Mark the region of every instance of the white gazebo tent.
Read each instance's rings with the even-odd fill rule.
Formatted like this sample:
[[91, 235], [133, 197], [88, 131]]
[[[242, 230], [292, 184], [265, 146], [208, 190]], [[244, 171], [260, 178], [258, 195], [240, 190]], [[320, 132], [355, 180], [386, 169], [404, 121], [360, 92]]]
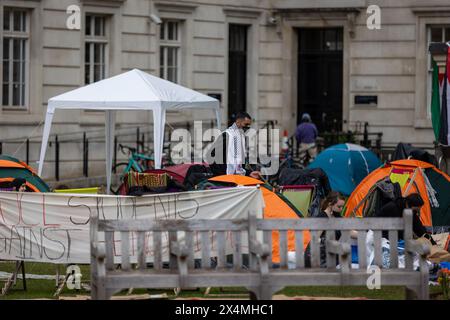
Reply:
[[51, 98], [48, 103], [40, 154], [38, 175], [41, 175], [53, 117], [56, 109], [71, 109], [104, 110], [105, 114], [106, 172], [108, 193], [110, 188], [114, 142], [115, 118], [115, 111], [122, 110], [153, 110], [154, 132], [154, 149], [155, 167], [159, 169], [161, 165], [166, 114], [166, 110], [195, 109], [213, 109], [215, 113], [218, 128], [220, 129], [219, 101], [211, 97], [135, 69], [124, 73], [68, 92]]

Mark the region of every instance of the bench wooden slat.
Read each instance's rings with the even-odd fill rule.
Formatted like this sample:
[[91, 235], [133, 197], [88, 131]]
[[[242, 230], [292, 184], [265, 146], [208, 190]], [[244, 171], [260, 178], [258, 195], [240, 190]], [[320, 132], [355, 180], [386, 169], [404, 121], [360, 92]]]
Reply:
[[209, 231], [202, 231], [201, 234], [201, 242], [202, 252], [201, 267], [204, 268], [210, 268], [211, 266], [210, 253], [210, 242]]
[[363, 269], [367, 268], [367, 259], [366, 246], [366, 242], [367, 232], [365, 231], [358, 231], [358, 259], [359, 269]]
[[217, 246], [218, 266], [220, 268], [224, 268], [226, 264], [225, 238], [225, 232], [221, 231], [217, 231], [219, 232], [216, 232]]
[[238, 270], [242, 268], [242, 259], [241, 240], [241, 231], [235, 231], [231, 234], [233, 234], [233, 243], [234, 247], [233, 254], [233, 266], [234, 270]]
[[126, 231], [124, 233], [122, 230], [121, 235], [121, 269], [125, 271], [129, 271], [130, 269], [130, 245], [129, 247], [130, 241], [130, 233]]
[[280, 262], [280, 266], [281, 268], [285, 268], [287, 267], [288, 255], [287, 236], [287, 231], [279, 231], [279, 244], [280, 250], [279, 248]]
[[342, 230], [344, 231], [341, 231], [341, 238], [338, 240], [341, 242], [348, 243], [350, 244], [351, 242], [350, 231], [346, 230]]
[[382, 267], [382, 249], [381, 245], [382, 231], [374, 231], [374, 262], [376, 266]]
[[398, 231], [389, 231], [390, 254], [390, 268], [398, 268]]
[[248, 240], [249, 256], [249, 266], [250, 270], [256, 271], [257, 269], [257, 258], [252, 249], [253, 244], [252, 244], [257, 237], [257, 223], [258, 219], [256, 217], [253, 212], [249, 212], [248, 215], [248, 232], [247, 236]]
[[176, 231], [169, 231], [169, 257], [170, 255], [169, 261], [170, 269], [173, 270], [177, 270], [178, 266], [177, 258], [175, 255], [171, 254], [172, 250], [172, 243], [177, 242], [178, 240], [178, 235]]
[[311, 231], [311, 240], [310, 244], [311, 256], [311, 266], [312, 268], [316, 268], [320, 267], [320, 235], [322, 231]]
[[154, 269], [157, 270], [161, 270], [162, 266], [162, 232], [158, 231], [154, 231], [153, 233], [152, 231], [153, 238], [154, 258]]
[[[412, 232], [413, 226], [413, 213], [411, 209], [406, 209], [403, 214], [404, 226], [405, 251], [405, 267], [408, 271], [413, 269], [413, 254], [409, 253], [406, 249], [406, 244], [407, 246], [406, 240], [409, 239], [413, 239], [413, 230]], [[408, 212], [409, 214], [406, 213]]]
[[304, 251], [303, 246], [304, 248], [304, 242], [303, 231], [295, 231], [295, 242], [296, 264], [296, 268], [304, 268], [305, 264], [304, 257]]
[[403, 229], [404, 225], [403, 219], [399, 218], [385, 218], [381, 219], [377, 218], [351, 219], [334, 219], [312, 218], [305, 219], [259, 219], [257, 222], [257, 230], [325, 230], [345, 230], [349, 231], [354, 230], [399, 230]]
[[203, 231], [207, 230], [222, 231], [229, 231], [248, 230], [248, 221], [245, 219], [228, 220], [212, 219], [200, 219], [182, 220], [178, 219], [168, 220], [161, 220], [144, 219], [140, 220], [99, 220], [99, 231]]
[[106, 269], [110, 271], [114, 269], [114, 232], [110, 231], [105, 231], [105, 236], [106, 262]]
[[[326, 246], [326, 252], [327, 250], [326, 257], [327, 269], [331, 270], [336, 269], [336, 261], [337, 263], [336, 255], [332, 254], [328, 252], [328, 248]], [[336, 240], [335, 233], [334, 231], [330, 231], [326, 232], [326, 240]]]
[[269, 246], [270, 250], [269, 258], [268, 259], [269, 263], [269, 267], [272, 267], [272, 231], [263, 231], [263, 239], [264, 243], [265, 243]]
[[144, 232], [138, 232], [137, 250], [138, 254], [138, 261], [139, 269], [141, 270], [145, 270], [146, 268], [146, 254], [145, 239], [146, 233]]
[[[341, 233], [341, 237], [338, 242], [350, 244], [349, 245], [351, 249], [352, 240], [351, 239], [350, 230], [342, 230]], [[347, 268], [349, 268], [346, 270], [350, 270], [351, 266], [352, 256], [350, 251], [350, 255], [347, 257], [346, 257], [345, 261], [343, 261], [339, 260], [340, 265], [341, 264], [345, 263]]]
[[186, 231], [185, 234], [185, 241], [186, 247], [187, 247], [189, 252], [188, 261], [188, 268], [193, 269], [194, 267], [194, 247], [193, 236], [193, 232]]

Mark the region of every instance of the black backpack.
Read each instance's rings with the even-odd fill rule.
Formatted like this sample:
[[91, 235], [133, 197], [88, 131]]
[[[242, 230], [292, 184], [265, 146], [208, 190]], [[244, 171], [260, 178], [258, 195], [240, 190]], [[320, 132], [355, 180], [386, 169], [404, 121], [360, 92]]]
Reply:
[[194, 190], [196, 185], [203, 181], [204, 181], [214, 176], [210, 168], [206, 166], [202, 165], [192, 165], [188, 170], [185, 178], [183, 182], [183, 185], [189, 190]]

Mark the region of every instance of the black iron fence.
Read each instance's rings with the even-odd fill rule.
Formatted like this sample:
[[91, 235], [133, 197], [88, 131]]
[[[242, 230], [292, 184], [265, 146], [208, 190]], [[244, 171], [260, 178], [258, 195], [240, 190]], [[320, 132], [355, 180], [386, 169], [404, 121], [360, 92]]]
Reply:
[[[80, 132], [56, 134], [49, 136], [49, 154], [54, 153], [53, 159], [46, 160], [46, 162], [54, 165], [54, 177], [58, 182], [61, 178], [61, 165], [65, 160], [61, 160], [61, 151], [63, 144], [65, 151], [69, 144], [74, 148], [80, 148], [81, 157], [69, 161], [81, 164], [83, 177], [89, 177], [90, 172], [89, 168], [93, 161], [104, 161], [104, 159], [94, 159], [97, 145], [104, 144], [104, 129]], [[383, 132], [369, 132], [367, 122], [356, 126], [354, 131], [344, 131], [325, 132], [321, 134], [317, 141], [319, 151], [337, 143], [353, 143], [361, 145], [373, 151], [382, 161], [390, 160], [396, 146], [382, 145]], [[136, 152], [146, 154], [152, 153], [153, 147], [153, 129], [148, 126], [144, 127], [121, 127], [117, 129], [114, 141], [113, 168], [118, 162], [126, 160], [125, 156], [119, 153], [118, 143], [135, 148]], [[10, 139], [0, 141], [0, 154], [9, 149], [16, 149], [11, 145], [22, 147], [21, 157], [28, 164], [36, 164], [39, 156], [41, 137], [20, 139]], [[163, 152], [170, 158], [172, 144], [170, 138], [173, 130], [183, 128], [190, 131], [194, 128], [191, 122], [184, 122], [172, 125], [168, 124], [165, 129], [165, 135]], [[270, 152], [272, 143], [271, 138], [271, 132], [277, 124], [276, 119], [257, 124], [262, 129], [267, 129], [267, 151]], [[299, 154], [299, 146], [293, 134], [288, 140], [291, 155], [298, 158]], [[214, 122], [210, 121], [210, 128], [214, 127]]]
[[[104, 134], [105, 134], [104, 128], [99, 129], [79, 132], [62, 133], [50, 135], [45, 164], [53, 166], [53, 176], [56, 181], [66, 178], [64, 170], [63, 164], [70, 161], [74, 166], [81, 165], [82, 176], [87, 177], [93, 172], [90, 169], [94, 161], [104, 161], [104, 157], [100, 158], [97, 152], [98, 148], [103, 147], [105, 142]], [[148, 154], [153, 153], [153, 128], [149, 126], [143, 127], [130, 126], [126, 127], [121, 126], [115, 129], [113, 160], [113, 169], [120, 161], [128, 161], [127, 156], [120, 153], [118, 146], [121, 144], [134, 148], [137, 153]], [[0, 140], [0, 154], [8, 154], [24, 160], [28, 165], [37, 166], [42, 138], [41, 136], [35, 136], [31, 138], [21, 138]], [[173, 124], [167, 123], [164, 134], [165, 134], [163, 152], [170, 158], [172, 145], [170, 138], [173, 131], [180, 128], [186, 129], [191, 132], [195, 127], [190, 121]], [[66, 151], [80, 150], [69, 160], [67, 158]], [[271, 129], [275, 128], [275, 121], [269, 121], [263, 126]], [[212, 120], [208, 123], [210, 128], [215, 127], [215, 122]], [[208, 129], [208, 125], [203, 122], [203, 129]], [[267, 141], [270, 146], [269, 131], [268, 133]], [[191, 150], [193, 150], [195, 141], [192, 141]]]
[[[383, 161], [391, 159], [392, 154], [395, 150], [395, 146], [387, 146], [383, 144], [383, 132], [369, 132], [369, 123], [356, 122], [354, 126], [354, 130], [342, 131], [335, 130], [328, 132], [324, 132], [320, 134], [316, 142], [317, 146], [319, 152], [328, 147], [336, 144], [345, 143], [354, 143], [363, 146], [372, 151]], [[291, 155], [297, 159], [300, 155], [300, 147], [296, 140], [295, 135], [292, 135], [289, 139], [289, 144], [291, 147]]]
[[[83, 177], [88, 177], [90, 172], [89, 167], [92, 162], [105, 159], [97, 159], [94, 150], [105, 143], [104, 134], [104, 129], [88, 131], [54, 134], [49, 137], [49, 141], [47, 153], [50, 157], [45, 162], [53, 165], [54, 179], [59, 181], [61, 177], [61, 166], [63, 162], [70, 161], [76, 163], [81, 163]], [[113, 166], [120, 160], [121, 155], [118, 155], [118, 144], [121, 143], [135, 148], [139, 153], [145, 153], [152, 149], [153, 139], [153, 131], [151, 128], [145, 129], [138, 127], [124, 127], [116, 129], [116, 134], [114, 140], [114, 145]], [[0, 155], [8, 151], [8, 154], [22, 159], [29, 165], [36, 165], [39, 158], [40, 148], [42, 137], [32, 137], [34, 138], [16, 139], [7, 139], [0, 141]], [[78, 150], [79, 147], [81, 150], [81, 156], [70, 160], [61, 160], [62, 153], [61, 149], [67, 150], [74, 149]], [[168, 127], [165, 133], [170, 135], [172, 128]], [[53, 153], [53, 158], [50, 154]]]

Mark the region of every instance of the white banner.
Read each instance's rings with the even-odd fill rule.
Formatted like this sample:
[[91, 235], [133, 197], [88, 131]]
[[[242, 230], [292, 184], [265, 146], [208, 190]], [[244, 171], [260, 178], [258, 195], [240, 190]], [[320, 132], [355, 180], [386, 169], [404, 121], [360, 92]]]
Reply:
[[[0, 192], [0, 259], [58, 263], [58, 264], [77, 263], [86, 264], [90, 263], [89, 217], [93, 215], [103, 219], [226, 219], [247, 218], [250, 211], [261, 219], [264, 203], [260, 190], [255, 187], [239, 187], [233, 188], [152, 195], [140, 197], [76, 194]], [[120, 248], [120, 243], [114, 248]]]

